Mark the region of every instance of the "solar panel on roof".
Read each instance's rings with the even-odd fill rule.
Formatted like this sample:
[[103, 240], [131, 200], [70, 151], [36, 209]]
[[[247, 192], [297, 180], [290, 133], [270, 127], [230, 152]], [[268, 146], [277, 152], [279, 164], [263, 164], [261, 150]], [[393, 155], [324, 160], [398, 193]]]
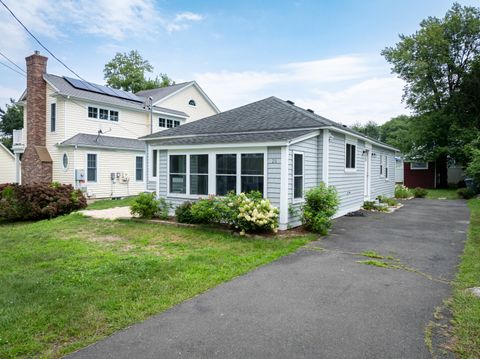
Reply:
[[78, 89], [97, 93], [119, 98], [130, 100], [130, 101], [143, 102], [143, 99], [133, 94], [126, 91], [115, 89], [105, 86], [94, 84], [81, 80], [68, 77], [63, 78], [68, 82], [74, 87]]

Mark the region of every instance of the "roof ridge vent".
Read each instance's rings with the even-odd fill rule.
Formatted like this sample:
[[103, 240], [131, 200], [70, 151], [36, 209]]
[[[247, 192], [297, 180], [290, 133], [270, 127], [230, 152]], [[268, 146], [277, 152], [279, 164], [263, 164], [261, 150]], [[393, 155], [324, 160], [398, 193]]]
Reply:
[[310, 109], [305, 110], [309, 112], [311, 113], [314, 113], [314, 110]]
[[286, 100], [286, 102], [292, 105], [296, 105], [295, 104], [294, 102], [290, 100]]

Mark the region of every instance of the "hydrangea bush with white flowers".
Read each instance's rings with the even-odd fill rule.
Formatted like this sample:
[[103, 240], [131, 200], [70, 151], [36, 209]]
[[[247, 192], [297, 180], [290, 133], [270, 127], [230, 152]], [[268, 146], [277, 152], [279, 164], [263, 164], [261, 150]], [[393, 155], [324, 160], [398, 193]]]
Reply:
[[409, 188], [402, 184], [403, 185], [396, 185], [395, 188], [395, 198], [408, 198], [412, 196], [411, 192]]
[[272, 231], [276, 233], [278, 229], [278, 224], [279, 210], [271, 204], [268, 199], [263, 199], [260, 194], [248, 194], [242, 193], [238, 195], [229, 195], [226, 199], [228, 208], [230, 209], [229, 223], [239, 230], [242, 236], [246, 232], [263, 232]]

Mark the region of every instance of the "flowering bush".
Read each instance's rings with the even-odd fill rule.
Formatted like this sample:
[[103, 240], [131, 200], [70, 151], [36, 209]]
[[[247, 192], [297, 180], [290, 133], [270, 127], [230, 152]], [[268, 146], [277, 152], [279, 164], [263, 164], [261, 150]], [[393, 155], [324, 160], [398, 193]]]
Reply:
[[409, 189], [409, 188], [404, 185], [396, 185], [395, 190], [395, 198], [399, 198], [403, 199], [411, 197], [411, 193]]
[[37, 220], [56, 217], [62, 215], [67, 214], [73, 211], [85, 208], [87, 205], [86, 199], [80, 191], [75, 189], [70, 185], [64, 185], [56, 183], [48, 184], [31, 184], [27, 185], [9, 184], [4, 184], [0, 185], [0, 220], [16, 221], [25, 220]]
[[245, 234], [245, 232], [261, 232], [272, 231], [276, 233], [278, 228], [278, 220], [279, 212], [278, 208], [272, 206], [268, 199], [263, 199], [258, 191], [248, 194], [242, 193], [238, 195], [231, 194], [226, 197], [226, 204], [229, 209], [226, 220], [237, 229], [240, 229], [240, 234]]

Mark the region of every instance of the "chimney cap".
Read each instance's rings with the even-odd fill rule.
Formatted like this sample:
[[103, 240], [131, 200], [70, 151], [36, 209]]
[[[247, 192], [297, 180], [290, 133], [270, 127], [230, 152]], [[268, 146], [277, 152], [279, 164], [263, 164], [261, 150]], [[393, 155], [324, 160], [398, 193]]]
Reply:
[[39, 50], [35, 50], [34, 53], [36, 55], [40, 55], [40, 51]]
[[290, 100], [286, 100], [286, 102], [292, 105], [296, 104], [294, 102]]
[[308, 112], [314, 113], [314, 110], [310, 109], [307, 109]]

